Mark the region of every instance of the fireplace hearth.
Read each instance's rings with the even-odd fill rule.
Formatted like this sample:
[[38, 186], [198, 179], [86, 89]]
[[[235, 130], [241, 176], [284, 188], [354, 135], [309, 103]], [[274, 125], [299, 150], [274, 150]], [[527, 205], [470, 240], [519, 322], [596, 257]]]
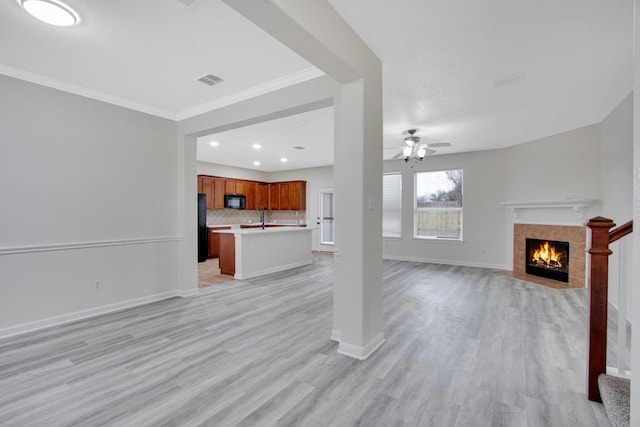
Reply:
[[567, 283], [569, 282], [569, 242], [536, 239], [532, 238], [526, 238], [525, 263], [525, 271], [526, 273]]

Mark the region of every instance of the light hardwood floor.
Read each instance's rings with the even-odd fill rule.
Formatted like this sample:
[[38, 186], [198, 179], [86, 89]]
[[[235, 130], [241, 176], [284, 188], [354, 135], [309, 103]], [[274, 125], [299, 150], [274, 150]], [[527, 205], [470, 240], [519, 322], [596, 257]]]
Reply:
[[393, 261], [384, 261], [384, 331], [387, 342], [365, 362], [337, 355], [337, 344], [329, 340], [332, 323], [332, 256], [317, 256], [310, 266], [247, 281], [233, 281], [207, 289], [207, 294], [191, 298], [177, 298], [0, 341], [0, 426], [8, 426], [352, 426], [608, 426], [601, 405], [587, 401], [585, 391], [586, 290], [556, 290], [524, 282], [483, 269]]

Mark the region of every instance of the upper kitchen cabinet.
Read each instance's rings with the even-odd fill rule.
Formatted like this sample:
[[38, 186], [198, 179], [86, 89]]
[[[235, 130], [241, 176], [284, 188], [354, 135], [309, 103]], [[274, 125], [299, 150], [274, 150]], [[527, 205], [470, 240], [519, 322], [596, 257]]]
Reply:
[[284, 183], [279, 183], [277, 184], [279, 188], [279, 209], [282, 210], [288, 210], [290, 209], [289, 190], [289, 183], [287, 182], [282, 182]]
[[[259, 183], [252, 181], [243, 181], [242, 186], [243, 192], [238, 193], [246, 195], [246, 210], [257, 210], [259, 205], [256, 205], [256, 188]], [[236, 189], [238, 189], [238, 181], [236, 181]]]
[[198, 178], [198, 193], [202, 193], [206, 195], [206, 209], [214, 209], [214, 183], [213, 178], [207, 176], [199, 175]]
[[241, 180], [234, 180], [235, 182], [235, 189], [234, 194], [238, 194], [247, 195], [246, 188], [246, 182]]
[[280, 196], [278, 183], [268, 183], [268, 210], [280, 210], [280, 203], [279, 198]]
[[289, 181], [289, 210], [306, 210], [306, 181]]
[[306, 210], [306, 181], [288, 181], [288, 182], [269, 183], [269, 210]]
[[246, 196], [246, 210], [258, 210], [262, 205], [265, 209], [274, 210], [306, 210], [306, 181], [292, 181], [268, 183], [203, 175], [198, 175], [198, 192], [206, 194], [206, 209], [224, 209], [224, 194], [239, 194]]
[[264, 183], [256, 183], [255, 204], [255, 209], [259, 209], [261, 205], [266, 209], [268, 209], [268, 184]]
[[213, 178], [214, 186], [214, 194], [213, 205], [212, 209], [223, 209], [224, 207], [225, 181], [227, 181], [223, 178], [219, 178], [215, 177], [217, 178]]
[[236, 180], [232, 179], [225, 179], [225, 194], [236, 194], [236, 190], [235, 186]]

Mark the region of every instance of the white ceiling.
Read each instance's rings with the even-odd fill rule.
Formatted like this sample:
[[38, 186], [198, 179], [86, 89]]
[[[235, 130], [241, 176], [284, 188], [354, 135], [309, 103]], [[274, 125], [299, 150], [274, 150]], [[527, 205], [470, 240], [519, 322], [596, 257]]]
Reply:
[[[328, 0], [384, 63], [384, 136], [385, 158], [395, 155], [407, 128], [416, 128], [425, 142], [451, 142], [452, 148], [437, 148], [439, 154], [496, 148], [517, 144], [601, 121], [632, 89], [633, 2], [629, 0], [493, 0], [461, 2], [446, 0]], [[15, 0], [0, 2], [0, 72], [172, 119], [178, 120], [319, 75], [319, 71], [218, 0], [199, 0], [189, 8], [177, 0], [65, 0], [83, 17], [80, 25], [70, 28], [51, 27], [26, 15]], [[296, 137], [311, 151], [313, 144], [332, 149], [331, 108], [320, 112], [218, 134], [220, 148], [213, 158], [218, 163], [238, 165], [247, 152], [243, 145], [260, 137], [263, 142], [261, 170], [277, 170], [324, 165], [328, 160], [315, 155], [320, 164], [298, 162], [292, 154], [286, 165], [268, 164], [267, 154], [278, 160]], [[194, 80], [210, 72], [226, 80], [212, 88]], [[239, 150], [223, 156], [222, 142]], [[499, 87], [501, 78], [516, 80], [516, 84]]]
[[[38, 81], [38, 74], [45, 84], [58, 84], [62, 88], [100, 98], [129, 107], [172, 119], [181, 119], [254, 95], [320, 74], [311, 65], [219, 0], [199, 0], [189, 7], [177, 0], [64, 0], [81, 15], [80, 25], [67, 28], [50, 26], [33, 18], [22, 9], [16, 0], [0, 1], [0, 72]], [[195, 80], [208, 73], [221, 77], [225, 82], [213, 87]]]
[[[481, 150], [509, 146], [599, 122], [631, 91], [633, 83], [632, 71], [633, 5], [632, 0], [496, 0], [474, 1], [426, 0], [328, 0], [383, 62], [384, 100], [384, 147], [401, 146], [401, 132], [415, 127], [424, 142], [451, 142], [452, 148], [436, 150], [440, 153]], [[494, 89], [491, 82], [520, 75], [521, 84], [504, 86]], [[385, 157], [391, 157], [397, 150], [387, 150]]]
[[[291, 116], [276, 120], [260, 123], [199, 138], [197, 144], [197, 158], [202, 161], [270, 172], [333, 165], [333, 106]], [[215, 148], [209, 144], [213, 141], [219, 143]], [[254, 149], [252, 144], [259, 144], [261, 149]], [[253, 161], [260, 161], [260, 166], [254, 166]], [[281, 162], [281, 158], [287, 158], [286, 162]], [[297, 149], [293, 147], [304, 147], [304, 149]]]

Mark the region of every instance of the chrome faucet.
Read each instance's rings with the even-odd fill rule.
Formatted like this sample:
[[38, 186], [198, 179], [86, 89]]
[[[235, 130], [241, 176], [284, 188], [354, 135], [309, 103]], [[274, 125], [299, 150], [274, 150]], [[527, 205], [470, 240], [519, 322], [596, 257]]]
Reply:
[[260, 205], [259, 209], [260, 211], [260, 217], [261, 227], [264, 231], [265, 227], [264, 209], [263, 205]]

